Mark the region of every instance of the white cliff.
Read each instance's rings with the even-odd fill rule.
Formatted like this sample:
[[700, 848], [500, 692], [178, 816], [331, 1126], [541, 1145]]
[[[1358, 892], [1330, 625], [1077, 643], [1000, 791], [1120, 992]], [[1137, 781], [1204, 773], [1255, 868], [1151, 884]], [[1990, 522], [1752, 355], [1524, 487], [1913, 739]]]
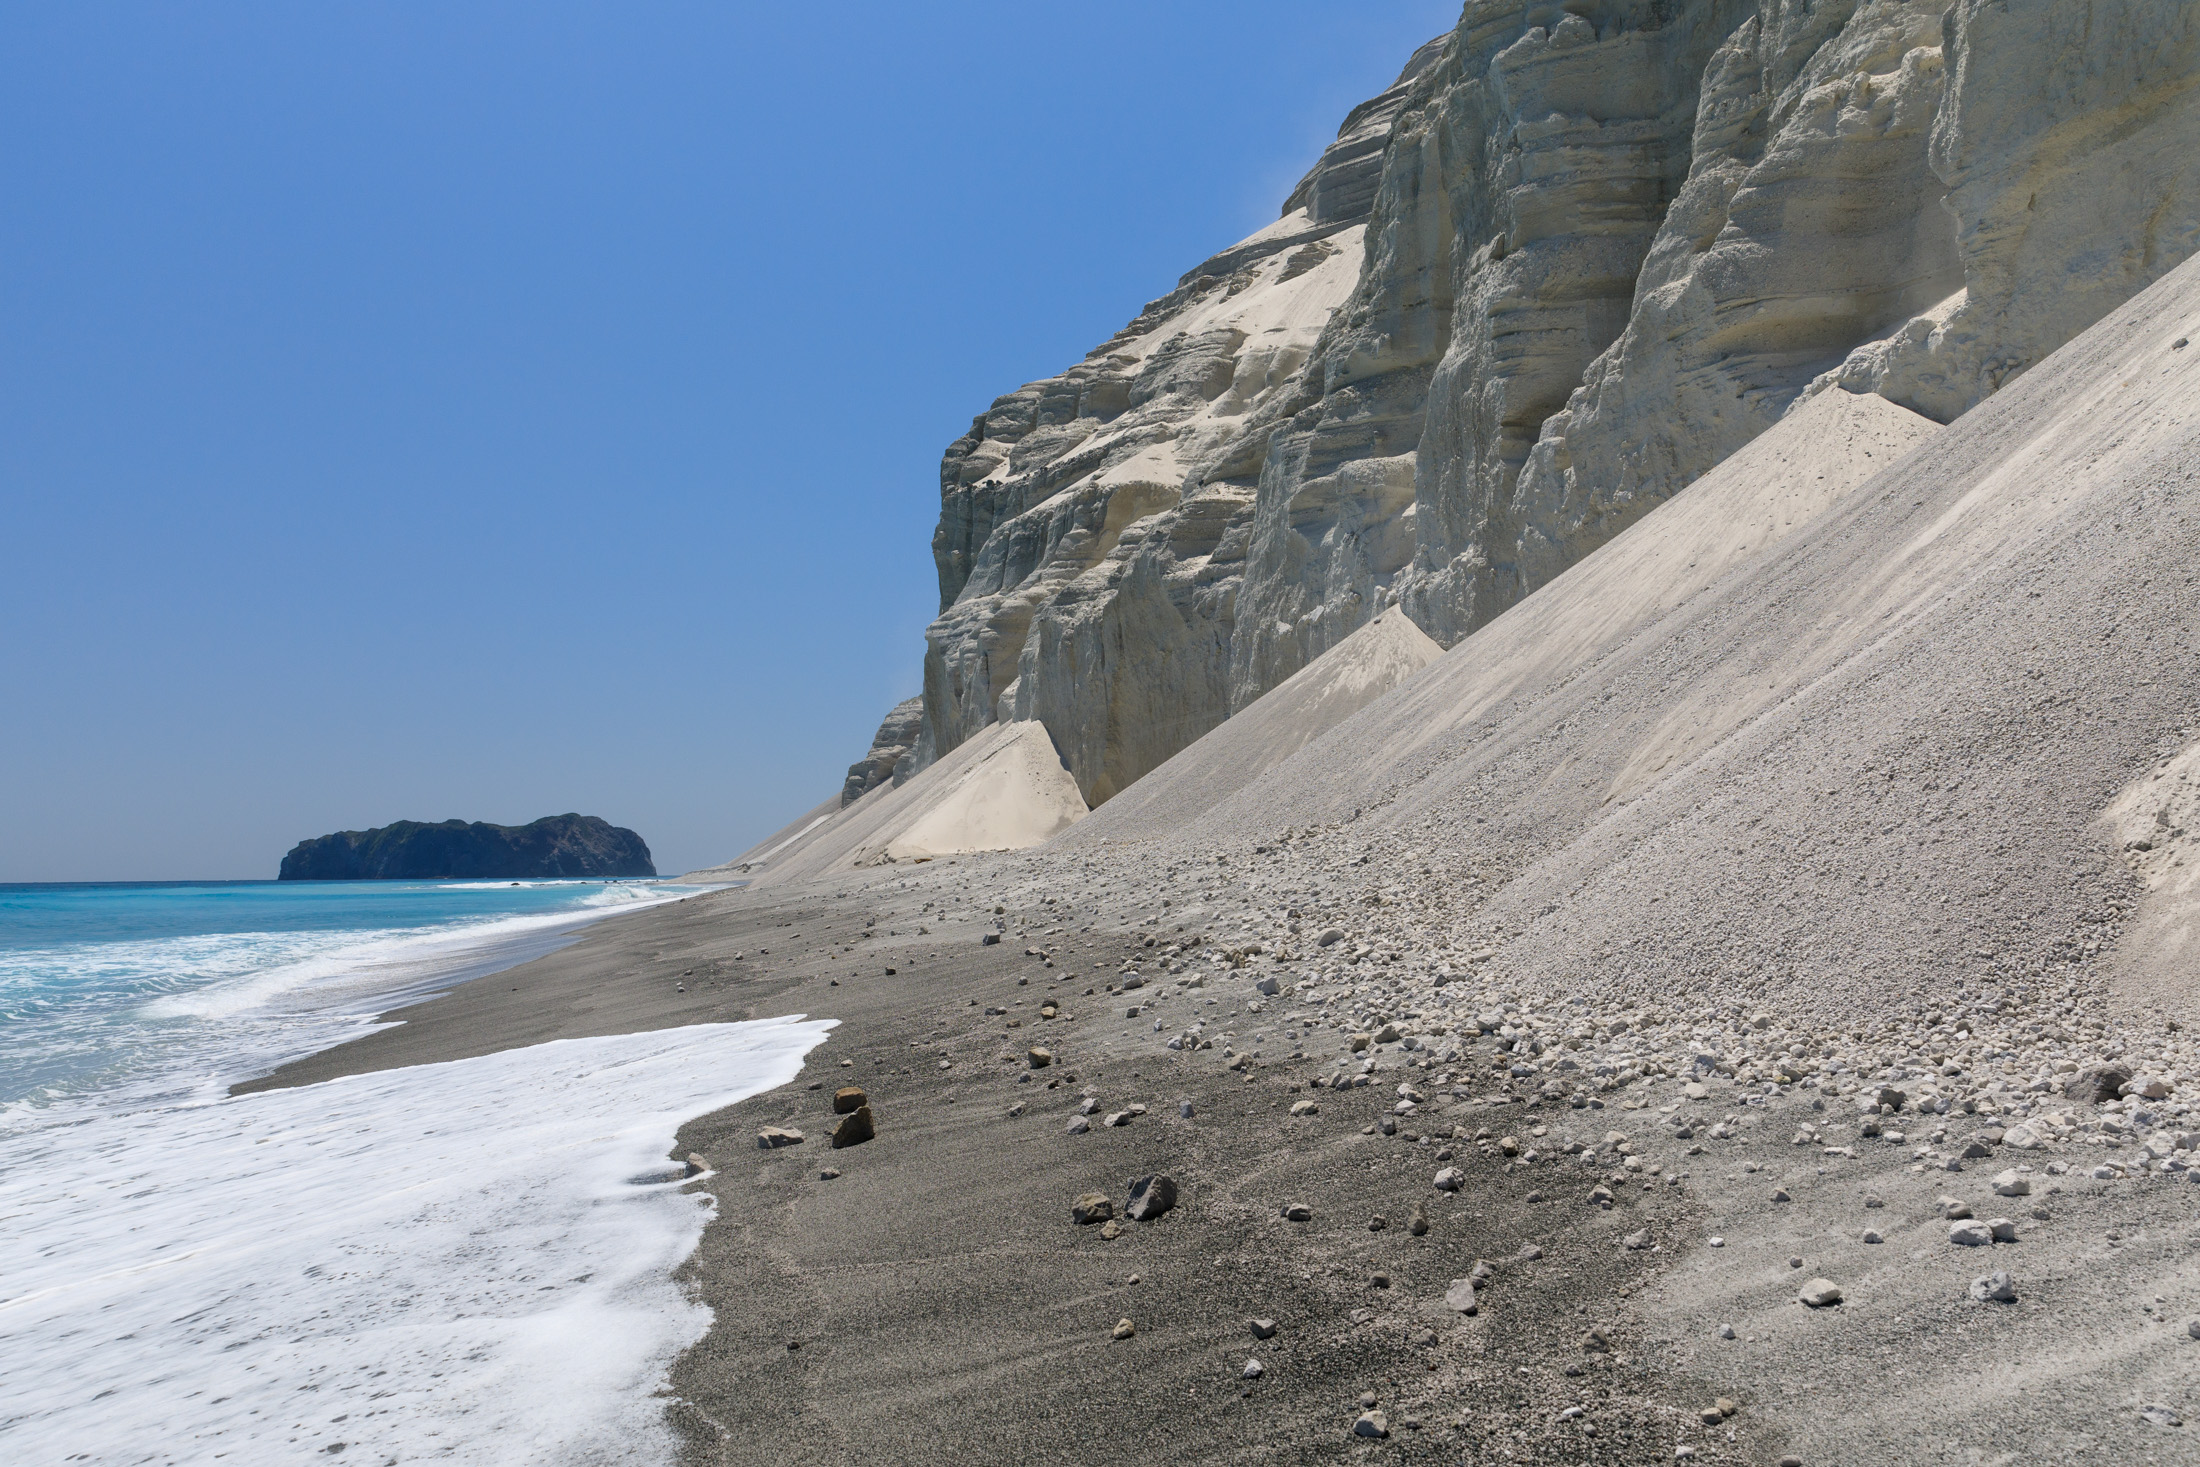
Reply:
[[1939, 423], [1959, 417], [2192, 254], [2200, 243], [2200, 10], [2168, 0], [1576, 0], [1564, 5], [1473, 0], [1456, 29], [1416, 54], [1395, 86], [1356, 111], [1275, 224], [1206, 262], [1076, 367], [998, 400], [947, 453], [935, 550], [943, 609], [928, 634], [920, 731], [901, 708], [848, 786], [905, 778], [999, 721], [1044, 723], [1087, 804], [1099, 806], [1396, 604], [1441, 645], [1456, 644], [1744, 448], [1812, 395], [1869, 393]]

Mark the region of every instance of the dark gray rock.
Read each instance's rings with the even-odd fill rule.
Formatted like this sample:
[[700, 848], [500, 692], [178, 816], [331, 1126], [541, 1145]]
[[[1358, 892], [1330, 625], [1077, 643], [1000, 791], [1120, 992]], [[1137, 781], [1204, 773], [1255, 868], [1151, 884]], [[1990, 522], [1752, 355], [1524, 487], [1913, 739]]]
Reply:
[[1172, 1178], [1164, 1175], [1152, 1175], [1134, 1181], [1131, 1185], [1124, 1215], [1132, 1221], [1147, 1221], [1157, 1219], [1175, 1206], [1178, 1199], [1177, 1185]]
[[2082, 1068], [2066, 1082], [2065, 1093], [2085, 1103], [2100, 1104], [2119, 1097], [2131, 1078], [2129, 1070], [2121, 1066], [2110, 1064], [2094, 1064]]

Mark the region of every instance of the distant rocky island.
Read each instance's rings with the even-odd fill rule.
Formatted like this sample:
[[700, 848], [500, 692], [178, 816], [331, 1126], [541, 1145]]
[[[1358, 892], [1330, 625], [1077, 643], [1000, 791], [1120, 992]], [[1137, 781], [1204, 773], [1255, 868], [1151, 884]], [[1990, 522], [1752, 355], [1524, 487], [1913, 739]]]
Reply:
[[343, 831], [300, 842], [281, 860], [280, 881], [466, 879], [623, 878], [657, 876], [650, 851], [637, 832], [612, 825], [598, 817], [570, 813], [542, 818], [520, 827], [452, 819], [437, 823], [406, 821], [363, 831]]

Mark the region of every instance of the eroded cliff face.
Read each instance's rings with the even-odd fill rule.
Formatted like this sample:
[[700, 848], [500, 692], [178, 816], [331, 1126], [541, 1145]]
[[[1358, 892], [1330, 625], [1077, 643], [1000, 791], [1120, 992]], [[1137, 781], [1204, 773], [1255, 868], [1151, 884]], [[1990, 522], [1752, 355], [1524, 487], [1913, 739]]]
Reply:
[[894, 706], [883, 719], [865, 756], [849, 767], [842, 789], [840, 805], [845, 808], [873, 789], [895, 778], [905, 759], [916, 746], [923, 730], [923, 699], [919, 695]]
[[1474, 0], [1455, 31], [1417, 53], [1396, 86], [1356, 111], [1274, 226], [1208, 261], [1075, 368], [998, 400], [946, 454], [935, 548], [943, 611], [928, 633], [921, 733], [899, 764], [904, 776], [997, 720], [1042, 720], [1090, 803], [1099, 804], [1395, 603], [1451, 646], [1773, 425], [1808, 391], [1874, 392], [1942, 422], [1959, 415], [2196, 250], [2200, 227], [2200, 7], [2160, 0], [1579, 0], [1541, 4]]

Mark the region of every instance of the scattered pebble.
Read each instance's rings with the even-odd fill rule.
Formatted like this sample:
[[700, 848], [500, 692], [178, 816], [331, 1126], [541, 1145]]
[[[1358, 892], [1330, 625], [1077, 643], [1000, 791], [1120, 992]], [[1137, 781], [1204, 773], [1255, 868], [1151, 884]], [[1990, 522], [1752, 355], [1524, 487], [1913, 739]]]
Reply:
[[1840, 1304], [1843, 1299], [1842, 1290], [1833, 1281], [1823, 1278], [1814, 1278], [1805, 1284], [1798, 1295], [1799, 1301], [1811, 1308], [1818, 1309]]

